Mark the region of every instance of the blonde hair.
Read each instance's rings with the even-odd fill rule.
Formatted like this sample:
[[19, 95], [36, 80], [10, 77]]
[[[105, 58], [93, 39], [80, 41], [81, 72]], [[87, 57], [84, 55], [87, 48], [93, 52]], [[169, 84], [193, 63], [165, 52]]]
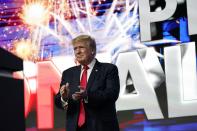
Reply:
[[74, 44], [80, 42], [90, 45], [89, 46], [94, 52], [95, 54], [96, 52], [96, 44], [95, 39], [88, 35], [80, 35], [78, 36], [72, 40], [72, 45], [76, 45]]

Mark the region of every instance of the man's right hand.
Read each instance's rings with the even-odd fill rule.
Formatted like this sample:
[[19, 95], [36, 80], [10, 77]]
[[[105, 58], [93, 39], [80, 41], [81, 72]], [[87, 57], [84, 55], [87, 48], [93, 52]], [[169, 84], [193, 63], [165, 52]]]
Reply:
[[60, 94], [62, 98], [62, 99], [66, 101], [68, 97], [69, 91], [69, 83], [65, 83], [67, 84], [61, 86], [60, 89]]

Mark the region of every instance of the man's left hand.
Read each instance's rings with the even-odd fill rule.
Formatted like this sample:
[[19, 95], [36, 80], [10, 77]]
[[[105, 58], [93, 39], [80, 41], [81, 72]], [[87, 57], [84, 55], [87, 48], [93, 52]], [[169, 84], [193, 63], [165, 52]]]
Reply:
[[85, 90], [81, 90], [80, 92], [76, 92], [72, 95], [72, 99], [75, 100], [79, 100], [83, 99], [86, 95], [86, 94]]

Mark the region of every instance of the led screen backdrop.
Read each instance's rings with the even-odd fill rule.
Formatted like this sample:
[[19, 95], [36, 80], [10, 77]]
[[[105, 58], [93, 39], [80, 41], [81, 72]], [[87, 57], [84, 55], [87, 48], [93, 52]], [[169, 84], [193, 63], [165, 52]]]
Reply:
[[121, 90], [119, 98], [116, 103], [121, 131], [144, 131], [148, 130], [152, 131], [157, 130], [165, 131], [184, 130], [182, 131], [195, 130], [197, 121], [196, 116], [197, 99], [196, 70], [195, 23], [195, 15], [193, 15], [195, 2], [193, 3], [189, 0], [0, 0], [0, 47], [18, 56], [24, 60], [24, 68], [23, 72], [17, 72], [13, 75], [24, 79], [26, 130], [29, 131], [40, 129], [57, 130], [64, 130], [64, 123], [65, 119], [64, 112], [54, 107], [54, 96], [58, 91], [62, 71], [77, 64], [73, 56], [72, 46], [70, 44], [71, 39], [81, 34], [88, 34], [94, 37], [97, 43], [97, 60], [105, 62], [109, 62], [117, 65], [119, 70]]

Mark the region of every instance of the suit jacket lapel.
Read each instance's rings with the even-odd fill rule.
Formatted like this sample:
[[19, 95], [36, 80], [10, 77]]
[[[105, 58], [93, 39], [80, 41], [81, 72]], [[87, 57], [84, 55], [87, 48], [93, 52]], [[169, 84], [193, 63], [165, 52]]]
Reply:
[[95, 79], [98, 75], [97, 75], [99, 71], [100, 67], [100, 63], [96, 60], [96, 62], [89, 77], [89, 79], [87, 85], [87, 89], [90, 88]]
[[77, 74], [75, 78], [76, 83], [79, 87], [80, 83], [80, 76], [81, 70], [81, 66], [77, 66], [77, 67], [74, 74]]

